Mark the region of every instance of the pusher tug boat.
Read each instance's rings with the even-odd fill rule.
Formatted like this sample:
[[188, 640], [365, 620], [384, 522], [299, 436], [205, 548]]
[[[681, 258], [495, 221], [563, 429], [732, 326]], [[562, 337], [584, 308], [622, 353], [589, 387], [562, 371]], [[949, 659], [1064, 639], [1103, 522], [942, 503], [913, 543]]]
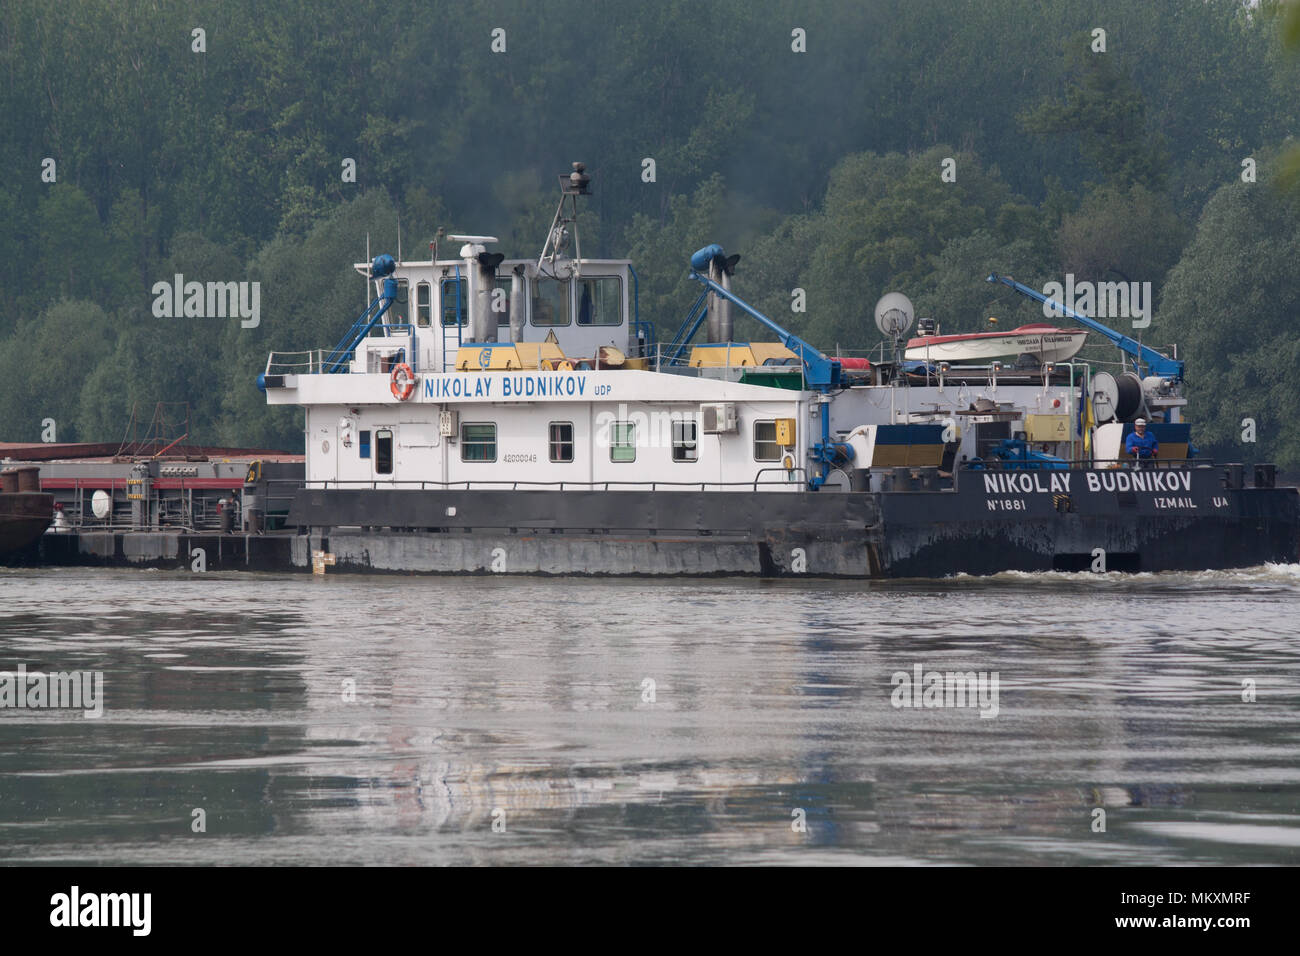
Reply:
[[[1004, 276], [987, 278], [1050, 305], [1084, 328], [1028, 333], [1060, 350], [1028, 369], [986, 360], [972, 347], [946, 361], [917, 362], [902, 355], [914, 314], [905, 296], [889, 293], [875, 307], [876, 325], [893, 349], [892, 361], [832, 358], [746, 303], [732, 288], [739, 257], [709, 244], [690, 257], [690, 276], [703, 287], [677, 333], [664, 343], [638, 308], [636, 273], [628, 260], [580, 257], [577, 201], [590, 191], [584, 167], [575, 163], [539, 257], [507, 260], [489, 236], [450, 236], [457, 254], [413, 263], [382, 255], [355, 267], [373, 285], [374, 299], [333, 349], [271, 354], [259, 382], [270, 404], [305, 408], [306, 482], [293, 490], [287, 517], [294, 566], [389, 572], [901, 577], [1059, 570], [1163, 571], [1241, 567], [1296, 560], [1300, 502], [1295, 489], [1274, 487], [1272, 466], [1257, 465], [1249, 487], [1243, 466], [1196, 459], [1183, 413], [1183, 365]], [[1110, 339], [1123, 358], [1123, 373], [1097, 372], [1070, 357], [1087, 329]], [[1140, 416], [1159, 441], [1159, 459], [1140, 470], [1123, 452], [1125, 436]], [[772, 334], [773, 341], [735, 341], [733, 318], [739, 310]], [[280, 493], [263, 482], [246, 487], [245, 508]]]

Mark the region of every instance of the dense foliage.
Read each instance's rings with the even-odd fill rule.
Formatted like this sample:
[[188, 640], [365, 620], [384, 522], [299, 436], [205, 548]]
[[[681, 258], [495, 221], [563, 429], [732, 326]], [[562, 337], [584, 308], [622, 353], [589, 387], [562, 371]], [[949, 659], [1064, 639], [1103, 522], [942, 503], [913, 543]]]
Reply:
[[[990, 313], [1017, 324], [1042, 317], [1029, 303], [982, 281], [994, 269], [1037, 285], [1073, 272], [1077, 281], [1151, 281], [1158, 301], [1150, 342], [1178, 342], [1190, 365], [1198, 443], [1215, 453], [1300, 467], [1300, 394], [1290, 372], [1300, 348], [1300, 216], [1293, 196], [1300, 163], [1286, 138], [1296, 129], [1300, 56], [1282, 41], [1300, 30], [1272, 0], [1168, 0], [1164, 3], [910, 0], [618, 4], [554, 0], [337, 2], [10, 0], [0, 10], [0, 440], [38, 440], [44, 417], [57, 420], [60, 440], [117, 440], [135, 403], [189, 402], [198, 442], [300, 447], [300, 414], [267, 408], [252, 383], [269, 350], [332, 345], [364, 300], [351, 265], [366, 249], [396, 251], [422, 258], [438, 227], [497, 234], [507, 255], [536, 254], [555, 200], [555, 175], [581, 158], [595, 178], [583, 222], [584, 253], [633, 257], [641, 277], [641, 311], [667, 339], [695, 296], [685, 276], [688, 254], [711, 240], [743, 255], [736, 289], [827, 349], [866, 350], [879, 344], [869, 311], [881, 292], [899, 288], [950, 331], [975, 328]], [[179, 273], [190, 279], [261, 282], [261, 325], [247, 330], [235, 319], [155, 318], [152, 286]], [[1243, 417], [1258, 420], [1258, 445], [1239, 444]], [[806, 312], [791, 312], [793, 289], [805, 290]], [[1256, 161], [1257, 182], [1242, 181], [1244, 159]], [[643, 181], [643, 159], [655, 159], [655, 182]], [[806, 31], [806, 52], [795, 52], [794, 29]], [[505, 30], [505, 53], [492, 51], [496, 29]], [[955, 182], [940, 176], [946, 160], [955, 160]]]

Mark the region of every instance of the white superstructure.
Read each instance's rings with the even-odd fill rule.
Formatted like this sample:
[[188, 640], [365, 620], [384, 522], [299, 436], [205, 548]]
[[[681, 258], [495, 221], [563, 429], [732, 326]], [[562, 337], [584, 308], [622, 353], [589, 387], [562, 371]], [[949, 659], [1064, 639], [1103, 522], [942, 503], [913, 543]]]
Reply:
[[[736, 257], [711, 244], [691, 256], [691, 275], [706, 287], [681, 330], [668, 346], [639, 318], [635, 272], [629, 260], [580, 258], [575, 199], [587, 192], [582, 164], [562, 178], [562, 198], [539, 259], [504, 259], [491, 235], [450, 235], [457, 257], [400, 263], [387, 255], [354, 267], [373, 282], [375, 299], [335, 349], [271, 355], [262, 380], [270, 403], [305, 407], [306, 479], [310, 488], [548, 488], [563, 490], [869, 490], [892, 468], [925, 469], [947, 479], [964, 459], [1012, 459], [1054, 465], [1087, 457], [1082, 397], [1089, 391], [1089, 370], [1080, 362], [1045, 363], [1035, 370], [833, 359], [777, 326], [730, 291]], [[1178, 422], [1176, 397], [1136, 379], [1132, 413], [1140, 406]], [[778, 333], [779, 342], [733, 342], [733, 307]], [[892, 293], [880, 300], [877, 323], [904, 315], [910, 325], [910, 302]], [[702, 326], [710, 341], [692, 345]]]

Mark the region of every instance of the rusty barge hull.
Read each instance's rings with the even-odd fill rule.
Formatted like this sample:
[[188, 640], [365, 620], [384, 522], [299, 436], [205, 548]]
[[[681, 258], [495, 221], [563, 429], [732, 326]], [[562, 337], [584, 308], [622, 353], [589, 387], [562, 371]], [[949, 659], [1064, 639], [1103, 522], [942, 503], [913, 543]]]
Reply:
[[36, 543], [52, 520], [54, 500], [52, 495], [39, 492], [0, 493], [0, 560], [8, 559], [19, 560], [32, 556]]

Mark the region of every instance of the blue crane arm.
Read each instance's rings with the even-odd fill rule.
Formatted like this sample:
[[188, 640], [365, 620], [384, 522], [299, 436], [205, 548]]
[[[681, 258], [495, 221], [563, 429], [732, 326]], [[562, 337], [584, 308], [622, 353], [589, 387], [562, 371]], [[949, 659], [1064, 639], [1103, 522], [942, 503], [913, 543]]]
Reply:
[[675, 365], [680, 359], [682, 353], [703, 322], [707, 314], [705, 303], [708, 294], [707, 290], [701, 292], [688, 314], [687, 320], [680, 328], [665, 350], [664, 360], [670, 365]]
[[333, 373], [344, 371], [355, 350], [362, 340], [366, 337], [395, 301], [397, 293], [397, 281], [392, 279], [383, 279], [383, 294], [372, 301], [363, 313], [357, 319], [344, 337], [322, 363], [324, 372]]
[[322, 362], [323, 372], [337, 373], [345, 370], [357, 347], [388, 310], [396, 299], [398, 284], [391, 276], [396, 268], [396, 262], [391, 255], [383, 254], [375, 258], [367, 271], [369, 279], [382, 279], [382, 293], [370, 303], [338, 344]]
[[991, 283], [1002, 283], [1017, 292], [1036, 301], [1049, 305], [1088, 328], [1104, 336], [1125, 353], [1147, 367], [1150, 374], [1182, 381], [1185, 366], [1184, 362], [1170, 358], [1084, 315], [1009, 277], [992, 273], [986, 280]]
[[818, 349], [782, 327], [715, 281], [693, 270], [689, 276], [700, 282], [710, 291], [729, 300], [776, 334], [784, 346], [801, 357], [806, 369], [805, 376], [807, 384], [814, 390], [824, 392], [840, 386], [841, 363], [828, 357]]

